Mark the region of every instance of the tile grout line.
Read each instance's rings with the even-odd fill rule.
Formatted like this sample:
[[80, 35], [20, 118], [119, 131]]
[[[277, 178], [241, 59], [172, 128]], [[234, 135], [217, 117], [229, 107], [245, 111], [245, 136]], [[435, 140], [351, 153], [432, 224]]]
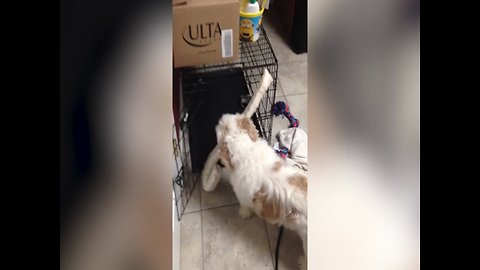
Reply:
[[196, 210], [194, 211], [193, 211], [186, 213], [185, 212], [182, 216], [182, 219], [184, 215], [187, 215], [197, 213], [201, 211], [202, 210]]
[[281, 84], [280, 77], [278, 73], [277, 83], [280, 87], [280, 88], [282, 94], [282, 96], [285, 100], [285, 94], [283, 88], [283, 86]]
[[205, 263], [204, 246], [203, 229], [203, 211], [200, 211], [201, 224], [200, 225], [201, 233], [202, 249], [202, 269], [205, 269]]
[[[280, 84], [280, 88], [284, 98], [286, 98], [288, 96], [292, 96], [306, 94], [308, 95], [308, 89], [307, 92], [303, 93], [299, 93], [291, 94], [286, 95], [280, 79], [280, 76], [278, 76], [277, 83], [279, 86]], [[308, 85], [308, 80], [307, 83]]]
[[273, 268], [275, 268], [275, 264], [274, 259], [272, 252], [270, 240], [269, 233], [267, 228], [267, 224], [266, 221], [264, 221], [265, 231], [266, 229], [267, 241], [270, 253], [270, 255], [272, 263]]
[[308, 94], [308, 78], [307, 81], [307, 89], [305, 93], [299, 93], [287, 94], [289, 95], [285, 94], [285, 92], [284, 88], [281, 83], [280, 74], [278, 77], [277, 85], [278, 83], [281, 87], [282, 91], [283, 92], [285, 97], [289, 96], [298, 95], [304, 94]]
[[306, 62], [307, 64], [307, 70], [308, 68], [308, 60], [307, 62], [308, 57], [308, 55], [307, 55], [307, 59], [300, 60], [288, 60], [282, 61], [284, 60], [278, 60], [278, 64], [282, 64], [295, 63]]
[[304, 92], [306, 93], [299, 93], [286, 95], [285, 97], [292, 96], [304, 95], [308, 95], [308, 92]]
[[[203, 219], [202, 202], [202, 194], [201, 190], [199, 190], [200, 204], [200, 220], [201, 218], [200, 227], [201, 236], [202, 248], [202, 269], [204, 270], [205, 268], [205, 262], [204, 247], [203, 230]], [[200, 186], [199, 187], [200, 189]]]
[[[193, 197], [195, 192], [197, 192], [199, 193], [200, 209], [198, 210], [191, 210], [187, 211], [187, 209], [190, 203], [190, 206], [192, 206], [193, 198], [190, 198], [189, 202], [188, 202], [186, 207], [183, 213], [184, 215], [186, 214], [195, 213], [201, 210], [201, 190], [199, 188], [198, 183], [198, 181], [196, 185], [195, 183], [195, 188], [191, 195], [191, 197]], [[197, 189], [198, 187], [198, 191], [196, 191]]]
[[237, 203], [230, 204], [226, 205], [217, 206], [203, 209], [200, 211], [211, 210], [212, 210], [224, 207], [229, 207], [239, 205], [238, 201]]

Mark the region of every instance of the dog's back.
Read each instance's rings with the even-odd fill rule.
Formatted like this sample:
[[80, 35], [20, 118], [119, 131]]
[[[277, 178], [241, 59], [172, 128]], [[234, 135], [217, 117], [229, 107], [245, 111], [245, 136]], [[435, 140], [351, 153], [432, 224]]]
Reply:
[[241, 203], [255, 209], [258, 214], [272, 223], [285, 223], [301, 216], [307, 217], [307, 205], [306, 201], [307, 189], [307, 179], [306, 175], [287, 165], [263, 139], [252, 141], [245, 133], [229, 137], [226, 141], [230, 153], [230, 157], [233, 169], [230, 175], [232, 184], [235, 192]]

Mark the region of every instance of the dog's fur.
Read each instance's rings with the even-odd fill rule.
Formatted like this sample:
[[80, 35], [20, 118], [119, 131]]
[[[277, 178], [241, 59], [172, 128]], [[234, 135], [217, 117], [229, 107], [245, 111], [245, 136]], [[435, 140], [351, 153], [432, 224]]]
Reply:
[[287, 228], [298, 232], [303, 242], [305, 257], [299, 259], [302, 269], [306, 266], [305, 262], [307, 251], [307, 175], [290, 166], [286, 166], [284, 162], [268, 144], [265, 140], [261, 139], [252, 121], [241, 114], [224, 114], [216, 127], [217, 140], [220, 147], [220, 160], [227, 170], [235, 193], [240, 203], [239, 214], [246, 219], [254, 213], [263, 218], [269, 223], [282, 225]]

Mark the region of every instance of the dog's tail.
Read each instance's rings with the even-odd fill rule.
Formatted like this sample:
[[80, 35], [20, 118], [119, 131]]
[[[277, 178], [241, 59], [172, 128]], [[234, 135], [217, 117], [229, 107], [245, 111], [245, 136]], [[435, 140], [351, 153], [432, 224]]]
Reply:
[[[220, 179], [221, 173], [219, 168], [216, 164], [219, 159], [219, 146], [217, 145], [211, 152], [208, 157], [205, 164], [201, 175], [202, 183], [204, 190], [209, 191], [214, 190]], [[265, 67], [262, 77], [262, 81], [260, 86], [252, 99], [247, 106], [247, 107], [242, 114], [248, 118], [252, 117], [259, 105], [261, 101], [263, 96], [267, 90], [269, 86], [273, 81], [272, 77]]]
[[201, 175], [202, 181], [202, 183], [204, 190], [209, 192], [214, 190], [219, 181], [221, 177], [221, 169], [215, 164], [218, 162], [219, 158], [218, 159], [219, 155], [220, 148], [218, 144], [217, 144], [213, 150], [211, 152], [208, 157]]
[[262, 98], [270, 85], [272, 83], [273, 79], [271, 75], [265, 67], [262, 77], [261, 85], [260, 86], [255, 94], [253, 98], [249, 103], [243, 113], [243, 115], [247, 117], [247, 118], [251, 118], [253, 114], [254, 114], [260, 103]]

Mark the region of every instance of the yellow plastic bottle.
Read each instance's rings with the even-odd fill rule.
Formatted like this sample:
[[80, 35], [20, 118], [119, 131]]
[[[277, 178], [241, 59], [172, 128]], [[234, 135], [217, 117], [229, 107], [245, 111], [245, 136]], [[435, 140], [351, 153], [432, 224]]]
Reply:
[[261, 23], [262, 13], [263, 15], [263, 7], [260, 11], [260, 6], [256, 0], [244, 0], [240, 8], [240, 39], [244, 41], [254, 42], [258, 40], [260, 34], [259, 27]]

